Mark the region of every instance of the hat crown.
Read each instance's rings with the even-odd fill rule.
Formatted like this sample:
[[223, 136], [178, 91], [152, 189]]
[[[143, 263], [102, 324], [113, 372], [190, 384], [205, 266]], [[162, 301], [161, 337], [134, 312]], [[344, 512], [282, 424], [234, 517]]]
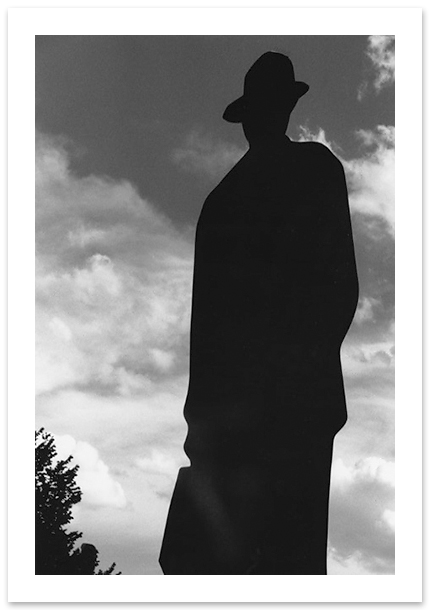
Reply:
[[293, 90], [295, 85], [295, 78], [293, 65], [289, 57], [280, 53], [269, 51], [260, 56], [247, 72], [244, 82], [244, 94], [248, 96], [270, 96], [271, 93], [279, 96], [280, 93], [286, 93]]

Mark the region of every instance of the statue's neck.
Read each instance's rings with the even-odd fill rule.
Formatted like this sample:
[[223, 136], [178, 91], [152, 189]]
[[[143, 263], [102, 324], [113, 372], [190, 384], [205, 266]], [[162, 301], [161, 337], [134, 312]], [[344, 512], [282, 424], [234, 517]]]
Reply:
[[272, 150], [290, 144], [291, 140], [285, 134], [281, 134], [278, 136], [270, 136], [252, 139], [248, 141], [250, 150], [254, 151], [263, 150]]

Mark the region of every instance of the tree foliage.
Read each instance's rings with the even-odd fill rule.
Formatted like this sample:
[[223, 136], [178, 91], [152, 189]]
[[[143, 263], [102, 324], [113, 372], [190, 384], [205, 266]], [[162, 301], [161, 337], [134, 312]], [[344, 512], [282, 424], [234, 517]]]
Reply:
[[35, 467], [35, 574], [86, 574], [109, 575], [113, 574], [115, 567], [115, 562], [105, 571], [100, 570], [96, 571], [99, 563], [98, 558], [98, 551], [94, 545], [85, 543], [75, 549], [75, 542], [82, 537], [82, 533], [66, 529], [72, 518], [72, 507], [81, 500], [82, 493], [75, 480], [79, 466], [70, 466], [72, 455], [65, 460], [58, 460], [54, 438], [42, 428], [36, 432]]

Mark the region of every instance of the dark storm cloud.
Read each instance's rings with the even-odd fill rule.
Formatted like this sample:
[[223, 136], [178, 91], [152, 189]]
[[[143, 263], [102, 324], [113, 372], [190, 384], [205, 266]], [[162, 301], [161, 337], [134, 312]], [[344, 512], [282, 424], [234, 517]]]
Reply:
[[[334, 36], [64, 36], [38, 36], [36, 40], [36, 124], [44, 134], [68, 136], [86, 153], [72, 159], [72, 167], [79, 175], [98, 174], [131, 181], [142, 195], [153, 201], [170, 217], [181, 224], [194, 223], [207, 192], [207, 184], [190, 180], [179, 168], [169, 167], [173, 149], [181, 149], [190, 133], [202, 130], [213, 138], [243, 149], [245, 142], [240, 127], [229, 125], [220, 118], [227, 104], [241, 94], [245, 72], [260, 54], [270, 48], [291, 54], [297, 77], [309, 83], [311, 89], [294, 111], [291, 129], [312, 119], [313, 124], [323, 125], [332, 138], [351, 148], [344, 135], [354, 128], [372, 127], [372, 108], [356, 104], [355, 95], [367, 40], [365, 36], [350, 37]], [[389, 108], [380, 108], [378, 121], [390, 125]]]

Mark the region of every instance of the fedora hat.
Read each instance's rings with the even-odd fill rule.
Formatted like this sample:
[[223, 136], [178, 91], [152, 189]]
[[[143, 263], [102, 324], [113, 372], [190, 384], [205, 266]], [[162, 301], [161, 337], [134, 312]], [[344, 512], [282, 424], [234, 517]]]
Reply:
[[306, 83], [295, 80], [293, 64], [287, 56], [280, 53], [269, 51], [260, 56], [247, 72], [244, 81], [244, 94], [228, 105], [223, 114], [223, 120], [234, 123], [241, 123], [248, 108], [259, 109], [263, 112], [268, 112], [274, 108], [280, 109], [289, 102], [295, 102], [310, 89]]

